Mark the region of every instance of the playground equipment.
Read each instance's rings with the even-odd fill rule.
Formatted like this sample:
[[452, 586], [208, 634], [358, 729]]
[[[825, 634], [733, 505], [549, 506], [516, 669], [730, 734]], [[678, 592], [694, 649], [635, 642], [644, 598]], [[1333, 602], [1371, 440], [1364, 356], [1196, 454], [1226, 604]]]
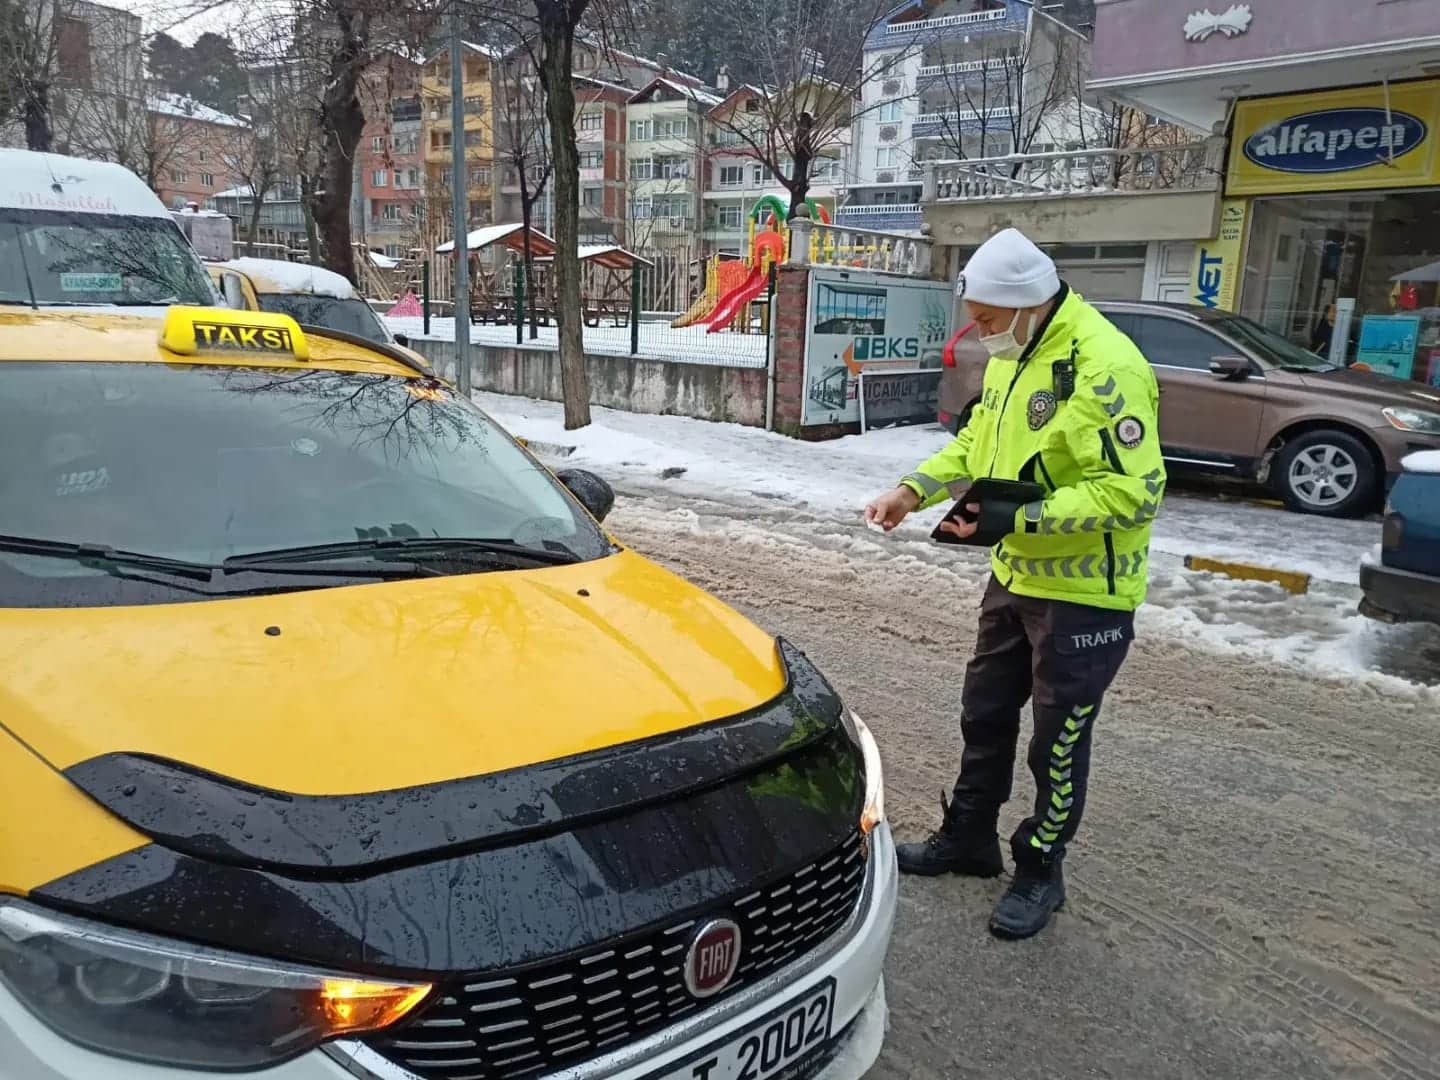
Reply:
[[[770, 267], [784, 261], [788, 256], [790, 233], [784, 224], [788, 217], [786, 207], [776, 196], [766, 195], [757, 200], [748, 213], [748, 256], [744, 259], [726, 259], [716, 256], [706, 262], [704, 283], [699, 295], [684, 314], [672, 321], [671, 326], [677, 328], [704, 323], [709, 334], [728, 327], [747, 333], [750, 328], [745, 314], [749, 306], [765, 289]], [[829, 225], [831, 215], [811, 198], [805, 201], [813, 219]]]

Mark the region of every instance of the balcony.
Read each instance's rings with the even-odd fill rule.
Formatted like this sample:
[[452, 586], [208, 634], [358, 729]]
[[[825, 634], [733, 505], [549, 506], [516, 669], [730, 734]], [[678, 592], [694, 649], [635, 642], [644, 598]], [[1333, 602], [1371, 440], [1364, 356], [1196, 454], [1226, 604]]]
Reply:
[[929, 34], [935, 36], [973, 32], [1005, 24], [1009, 13], [1007, 7], [993, 10], [951, 15], [929, 19], [890, 24], [885, 27], [885, 36], [888, 43], [896, 37]]
[[965, 81], [976, 76], [983, 78], [990, 74], [1002, 72], [1021, 63], [1017, 57], [978, 61], [971, 61], [929, 65], [924, 65], [918, 69], [917, 82], [924, 82], [945, 79]]
[[922, 201], [925, 219], [946, 242], [983, 242], [998, 214], [1038, 242], [1060, 243], [1073, 242], [1208, 239], [1215, 234], [1219, 221], [1223, 140], [1214, 139], [1166, 147], [1078, 150], [929, 163], [925, 164]]
[[1013, 110], [1007, 106], [982, 111], [976, 110], [953, 110], [919, 114], [912, 124], [911, 135], [916, 139], [948, 134], [979, 132], [984, 128], [994, 130], [1001, 127], [1008, 132], [1013, 119]]
[[922, 212], [919, 204], [898, 204], [850, 205], [838, 208], [833, 215], [835, 225], [853, 229], [870, 230], [895, 233], [918, 232], [922, 223]]

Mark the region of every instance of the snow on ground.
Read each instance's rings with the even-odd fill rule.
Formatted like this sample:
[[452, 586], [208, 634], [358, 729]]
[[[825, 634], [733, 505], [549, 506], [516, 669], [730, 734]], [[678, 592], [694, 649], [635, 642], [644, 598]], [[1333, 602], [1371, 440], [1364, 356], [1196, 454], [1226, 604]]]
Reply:
[[[1372, 679], [1392, 689], [1407, 681], [1440, 682], [1440, 647], [1416, 627], [1385, 627], [1357, 614], [1359, 562], [1378, 540], [1379, 524], [1373, 520], [1345, 521], [1295, 515], [1275, 507], [1200, 492], [1168, 492], [1153, 532], [1150, 601], [1139, 617], [1142, 630], [1195, 640], [1223, 654], [1261, 655], [1328, 675]], [[594, 423], [584, 430], [565, 432], [560, 404], [479, 392], [475, 400], [510, 431], [529, 440], [536, 453], [552, 463], [591, 468], [627, 492], [640, 493], [683, 509], [691, 500], [731, 507], [741, 528], [783, 534], [785, 542], [868, 550], [884, 558], [909, 558], [981, 579], [989, 566], [981, 553], [937, 549], [927, 538], [943, 507], [915, 515], [889, 537], [857, 529], [866, 502], [940, 447], [949, 437], [936, 426], [891, 429], [820, 443], [807, 443], [755, 429], [683, 418], [592, 409]], [[1309, 594], [1297, 598], [1273, 585], [1186, 571], [1182, 559], [1191, 553], [1310, 573], [1313, 578]]]
[[[676, 329], [663, 321], [641, 321], [638, 358], [738, 368], [762, 368], [766, 366], [766, 337], [761, 334], [743, 334], [726, 331], [708, 334], [702, 325]], [[583, 332], [586, 351], [599, 355], [630, 356], [631, 328], [603, 325], [596, 327], [584, 327]], [[423, 319], [410, 317], [386, 318], [392, 332], [407, 334], [413, 340], [454, 341], [454, 319], [432, 318], [430, 334], [423, 333]], [[493, 346], [516, 346], [516, 331], [514, 325], [471, 324], [471, 343]], [[558, 347], [558, 330], [554, 325], [538, 327], [538, 337], [532, 341], [526, 326], [523, 347], [554, 349]]]

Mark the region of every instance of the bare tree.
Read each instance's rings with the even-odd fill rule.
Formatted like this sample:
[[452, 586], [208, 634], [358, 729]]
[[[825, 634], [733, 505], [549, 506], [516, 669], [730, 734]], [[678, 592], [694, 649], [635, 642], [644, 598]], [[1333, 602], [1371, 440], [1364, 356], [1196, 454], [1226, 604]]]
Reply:
[[879, 104], [863, 105], [863, 88], [883, 76], [890, 59], [881, 55], [865, 55], [867, 33], [894, 4], [887, 0], [729, 0], [715, 10], [715, 32], [726, 40], [731, 51], [748, 59], [762, 85], [741, 88], [708, 116], [713, 128], [769, 169], [789, 194], [791, 216], [808, 197], [815, 160], [834, 154], [847, 138], [854, 120]]
[[553, 265], [559, 329], [559, 350], [566, 429], [584, 427], [590, 423], [589, 390], [583, 348], [583, 315], [581, 297], [581, 268], [578, 251], [579, 219], [579, 170], [575, 115], [574, 58], [577, 33], [593, 32], [599, 41], [614, 42], [617, 30], [633, 27], [632, 0], [468, 0], [474, 20], [489, 27], [509, 44], [517, 44], [529, 58], [544, 90], [550, 142], [557, 250]]
[[41, 0], [0, 0], [0, 129], [15, 123], [23, 126], [25, 144], [29, 149], [45, 151], [51, 148], [53, 136], [50, 113], [52, 88], [57, 76], [59, 39], [55, 21], [56, 13], [63, 10], [58, 3]]
[[543, 196], [552, 174], [552, 162], [545, 118], [546, 110], [537, 75], [526, 50], [515, 47], [498, 63], [494, 107], [496, 118], [497, 166], [504, 168], [506, 181], [513, 173], [520, 190], [525, 295], [529, 298], [529, 334], [532, 339], [538, 337], [538, 314], [535, 302], [534, 267], [530, 236], [535, 205]]
[[244, 235], [247, 242], [253, 245], [259, 241], [258, 232], [264, 201], [280, 182], [282, 173], [274, 123], [267, 122], [261, 125], [258, 119], [251, 117], [251, 127], [240, 136], [228, 141], [220, 153], [221, 163], [227, 174], [237, 181], [241, 188], [248, 189], [250, 198], [249, 221]]

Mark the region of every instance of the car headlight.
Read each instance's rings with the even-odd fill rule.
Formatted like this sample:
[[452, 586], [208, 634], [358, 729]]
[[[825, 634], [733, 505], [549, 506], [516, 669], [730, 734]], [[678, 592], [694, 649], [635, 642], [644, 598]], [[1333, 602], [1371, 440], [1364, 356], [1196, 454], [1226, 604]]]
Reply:
[[63, 915], [20, 900], [0, 900], [0, 981], [41, 1020], [67, 1039], [102, 1053], [171, 1066], [221, 1070], [265, 1067], [295, 1056], [328, 1039], [388, 1027], [412, 1010], [432, 990], [429, 984], [377, 981], [236, 955]]
[[1427, 434], [1440, 435], [1440, 413], [1436, 413], [1403, 406], [1401, 407], [1387, 407], [1382, 410], [1382, 414], [1391, 425], [1400, 430]]
[[865, 775], [865, 793], [860, 825], [862, 833], [868, 835], [885, 819], [883, 769], [878, 745], [871, 732], [858, 715], [851, 711], [849, 715], [862, 753]]

